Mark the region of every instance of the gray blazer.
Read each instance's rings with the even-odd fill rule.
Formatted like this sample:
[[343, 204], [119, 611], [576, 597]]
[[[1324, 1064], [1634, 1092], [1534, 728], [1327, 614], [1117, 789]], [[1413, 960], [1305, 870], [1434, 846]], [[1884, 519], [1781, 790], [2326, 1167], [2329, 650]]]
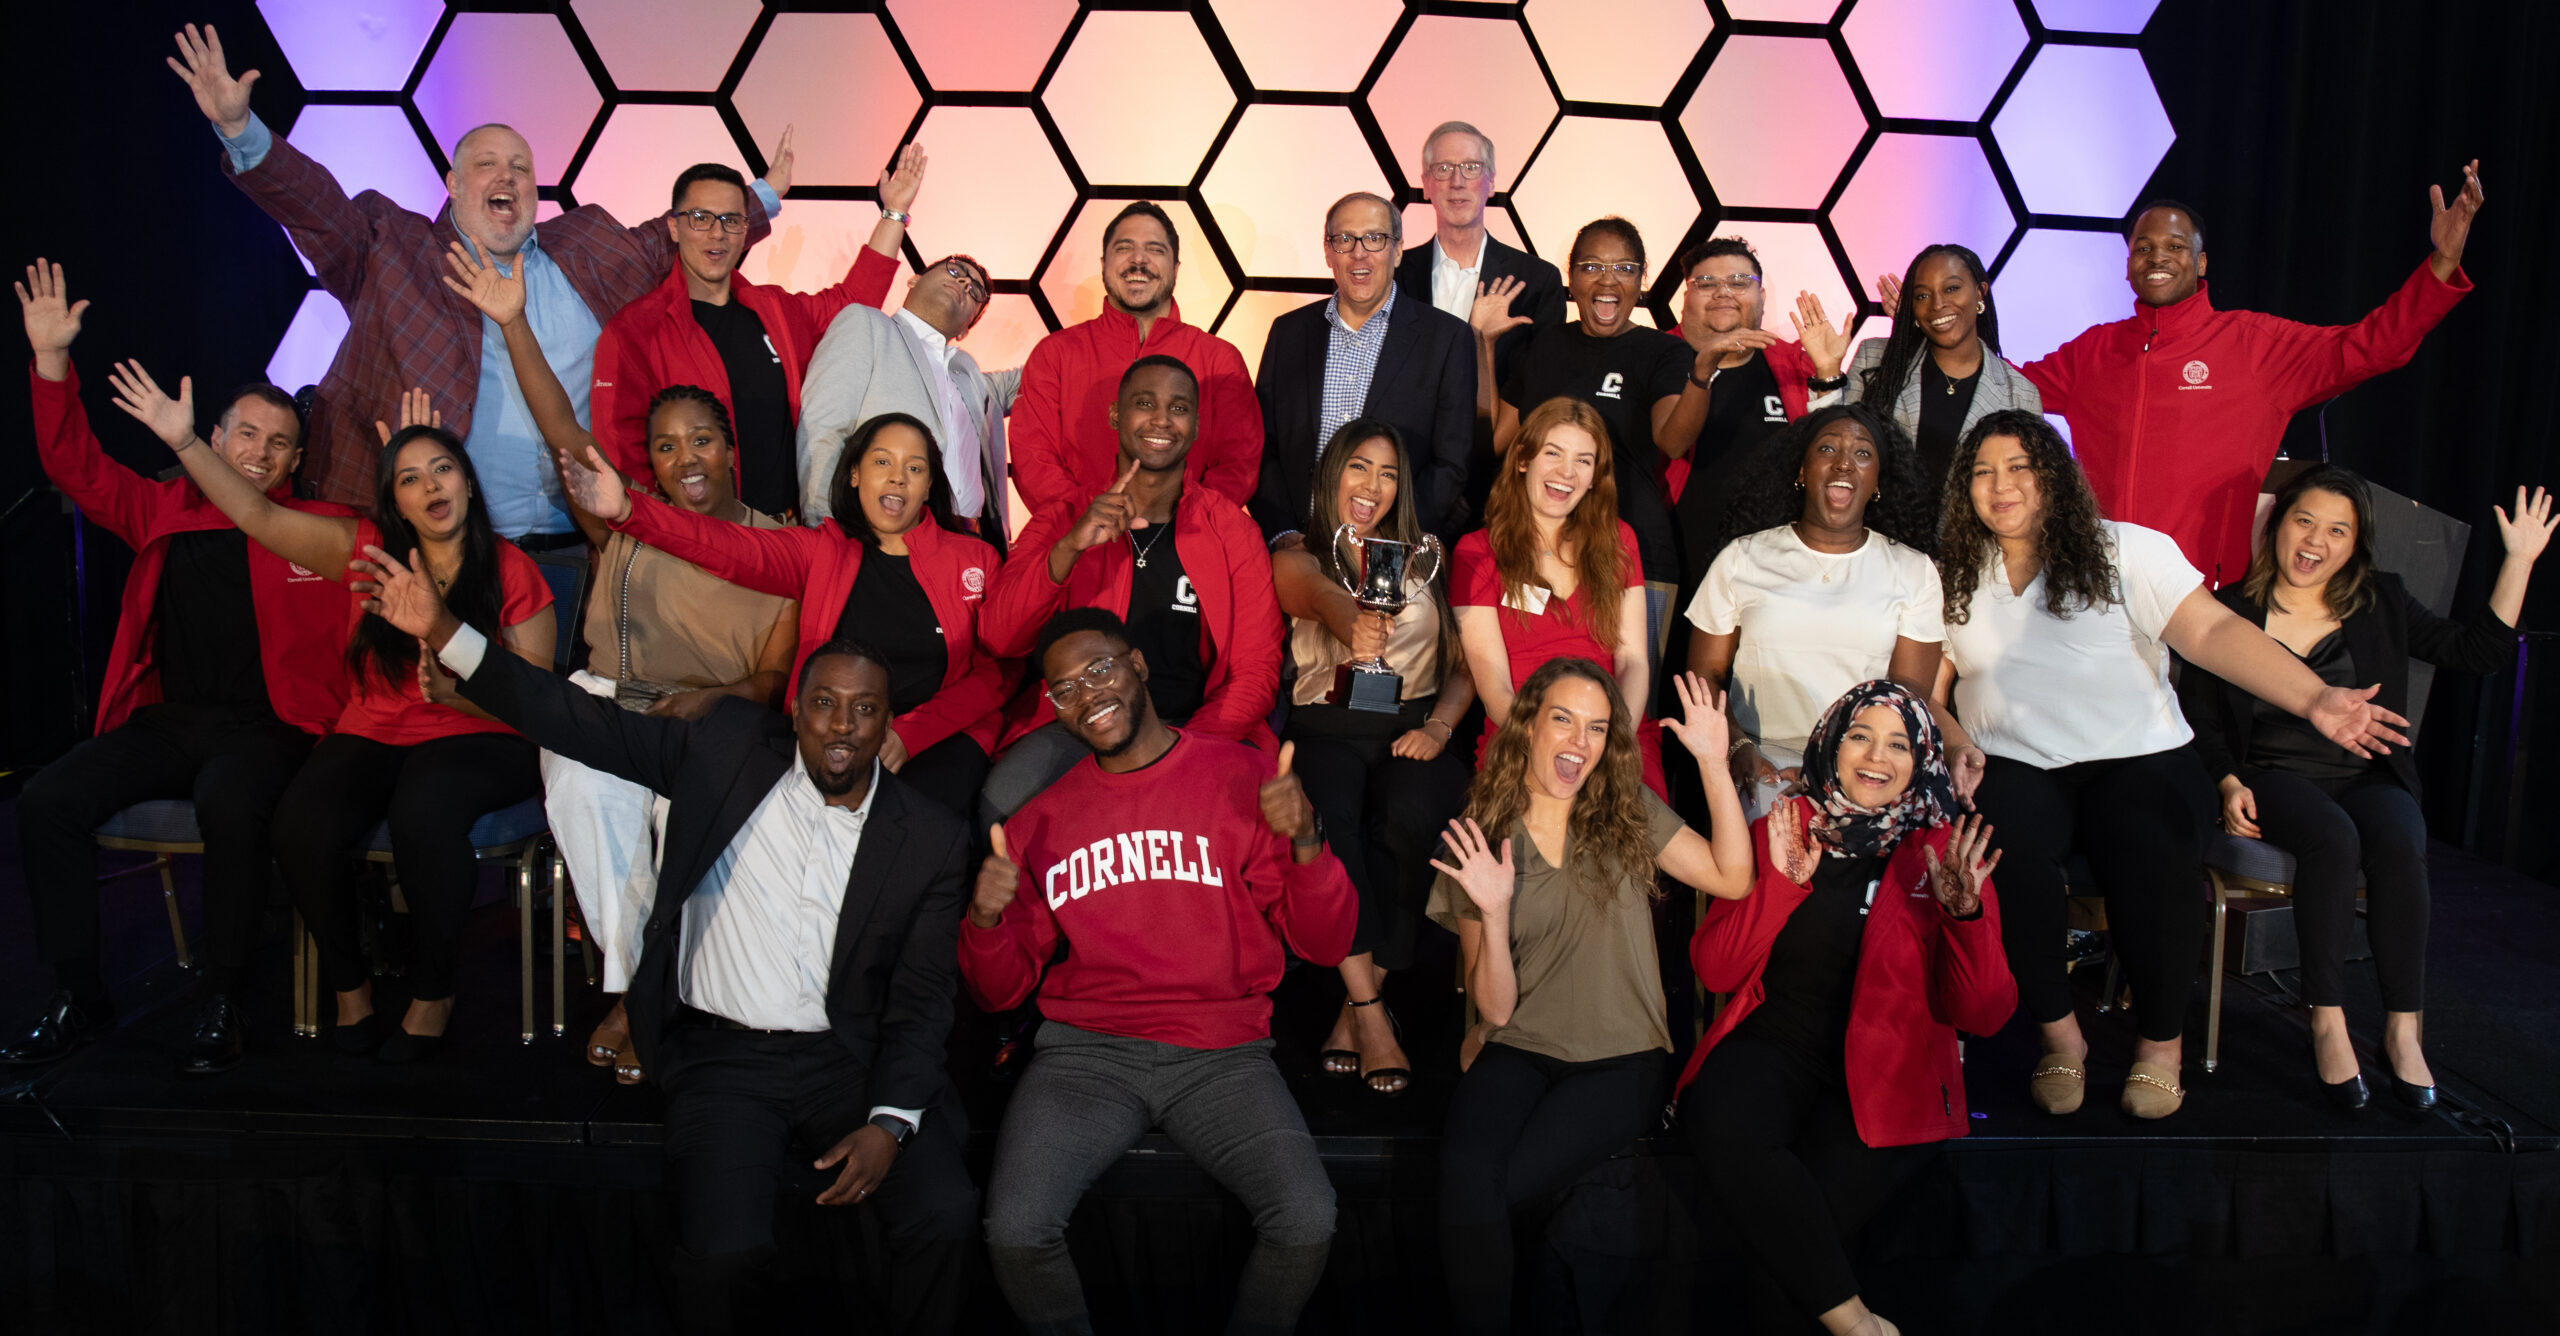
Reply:
[[[955, 459], [940, 397], [926, 360], [932, 354], [904, 323], [870, 306], [855, 304], [838, 313], [816, 349], [803, 381], [798, 439], [802, 521], [813, 526], [830, 516], [829, 494], [846, 438], [863, 422], [884, 412], [905, 412], [928, 424], [943, 449], [946, 472], [984, 478], [979, 459]], [[985, 374], [967, 351], [956, 351], [949, 366], [957, 389], [978, 415], [979, 436], [997, 480], [1006, 476], [1004, 421], [1019, 387], [1019, 368]], [[1006, 503], [1000, 488], [990, 501], [1000, 521]]]
[[[1980, 379], [1959, 433], [1970, 430], [1982, 417], [2012, 407], [2042, 414], [2040, 392], [2011, 363], [1987, 350]], [[1860, 342], [1853, 353], [1841, 402], [1857, 403], [1862, 396], [1867, 379], [1880, 368], [1887, 340], [1871, 337]], [[1906, 435], [1916, 438], [1920, 409], [1921, 378], [1916, 364], [1894, 403], [1893, 419]]]

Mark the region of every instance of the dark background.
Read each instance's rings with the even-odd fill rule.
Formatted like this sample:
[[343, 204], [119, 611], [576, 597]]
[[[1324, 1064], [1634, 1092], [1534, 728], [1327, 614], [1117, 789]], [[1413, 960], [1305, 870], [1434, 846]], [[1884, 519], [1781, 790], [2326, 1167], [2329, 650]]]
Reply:
[[[2460, 164], [2478, 157], [2488, 198], [2465, 259], [2476, 288], [2407, 366], [2299, 418], [2286, 440], [2289, 455], [2330, 458], [2474, 526], [2458, 603], [2483, 600], [2500, 554], [2488, 509], [2522, 483], [2553, 482], [2551, 424], [2560, 402], [2560, 273], [2546, 262], [2557, 201], [2546, 167], [2560, 160], [2560, 104], [2544, 54], [2560, 43], [2553, 7], [2474, 0], [2165, 1], [2139, 43], [2178, 137], [2145, 193], [2185, 198], [2206, 214], [2215, 304], [2323, 323], [2354, 321], [2402, 281], [2427, 251], [2427, 185], [2458, 186]], [[192, 374], [202, 396], [259, 376], [305, 285], [285, 236], [220, 176], [217, 144], [162, 59], [180, 22], [219, 24], [235, 69], [262, 68], [255, 104], [270, 124], [288, 127], [302, 97], [247, 0], [122, 0], [42, 8], [15, 23], [13, 198], [0, 213], [0, 258], [12, 271], [39, 252], [68, 266], [75, 296], [95, 301], [75, 354], [92, 419], [116, 457], [157, 472], [166, 452], [108, 404], [103, 377], [110, 358], [138, 357], [167, 379]], [[101, 531], [77, 532], [35, 465], [23, 381], [0, 378], [0, 640], [7, 645], [0, 770], [41, 764], [84, 733], [131, 554]], [[2509, 721], [2519, 684], [2512, 673], [2496, 679], [2439, 678], [2420, 749], [2434, 834], [2560, 881], [2560, 840], [2547, 821], [2560, 713], [2542, 708], [2524, 740], [2548, 760], [2515, 792]], [[2549, 572], [2528, 602], [2527, 627], [2552, 624]], [[2529, 662], [2527, 682], [2551, 683], [2557, 643]]]

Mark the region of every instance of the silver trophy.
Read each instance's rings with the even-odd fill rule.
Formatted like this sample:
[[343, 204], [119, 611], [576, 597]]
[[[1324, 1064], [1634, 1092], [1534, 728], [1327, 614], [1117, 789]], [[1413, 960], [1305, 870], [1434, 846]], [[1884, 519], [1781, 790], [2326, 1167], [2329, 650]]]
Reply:
[[[1440, 571], [1443, 553], [1437, 537], [1426, 535], [1414, 543], [1375, 537], [1361, 539], [1347, 522], [1333, 535], [1334, 553], [1342, 570], [1363, 572], [1356, 584], [1346, 577], [1341, 583], [1362, 609], [1397, 616], [1414, 599], [1406, 591], [1411, 584], [1427, 585]], [[1401, 709], [1403, 680], [1381, 657], [1352, 660], [1338, 667], [1330, 702], [1355, 710], [1393, 714]], [[1428, 553], [1429, 568], [1417, 574], [1413, 569], [1415, 553]], [[1343, 543], [1347, 538], [1359, 560], [1343, 560]]]

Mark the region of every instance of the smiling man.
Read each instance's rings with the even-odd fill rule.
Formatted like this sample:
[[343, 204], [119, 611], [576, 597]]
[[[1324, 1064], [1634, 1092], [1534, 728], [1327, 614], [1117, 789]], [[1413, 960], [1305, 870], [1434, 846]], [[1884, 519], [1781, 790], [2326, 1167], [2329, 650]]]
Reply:
[[1259, 483], [1251, 509], [1268, 537], [1300, 529], [1309, 515], [1312, 482], [1325, 445], [1343, 423], [1363, 417], [1387, 420], [1402, 432], [1419, 476], [1412, 481], [1423, 526], [1452, 540], [1465, 526], [1464, 489], [1474, 435], [1476, 354], [1468, 324], [1421, 301], [1398, 299], [1395, 276], [1402, 245], [1400, 218], [1385, 198], [1361, 191], [1339, 199], [1327, 213], [1322, 237], [1336, 286], [1333, 295], [1280, 316], [1271, 327], [1255, 382], [1265, 431]]

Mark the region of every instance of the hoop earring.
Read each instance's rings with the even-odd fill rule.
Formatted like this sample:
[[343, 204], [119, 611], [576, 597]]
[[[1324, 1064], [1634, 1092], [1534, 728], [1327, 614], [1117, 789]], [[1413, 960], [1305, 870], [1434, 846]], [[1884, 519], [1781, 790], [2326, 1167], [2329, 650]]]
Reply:
[[1977, 315], [1984, 313], [1986, 308], [1984, 303], [1978, 301], [1975, 305], [1974, 310]]

